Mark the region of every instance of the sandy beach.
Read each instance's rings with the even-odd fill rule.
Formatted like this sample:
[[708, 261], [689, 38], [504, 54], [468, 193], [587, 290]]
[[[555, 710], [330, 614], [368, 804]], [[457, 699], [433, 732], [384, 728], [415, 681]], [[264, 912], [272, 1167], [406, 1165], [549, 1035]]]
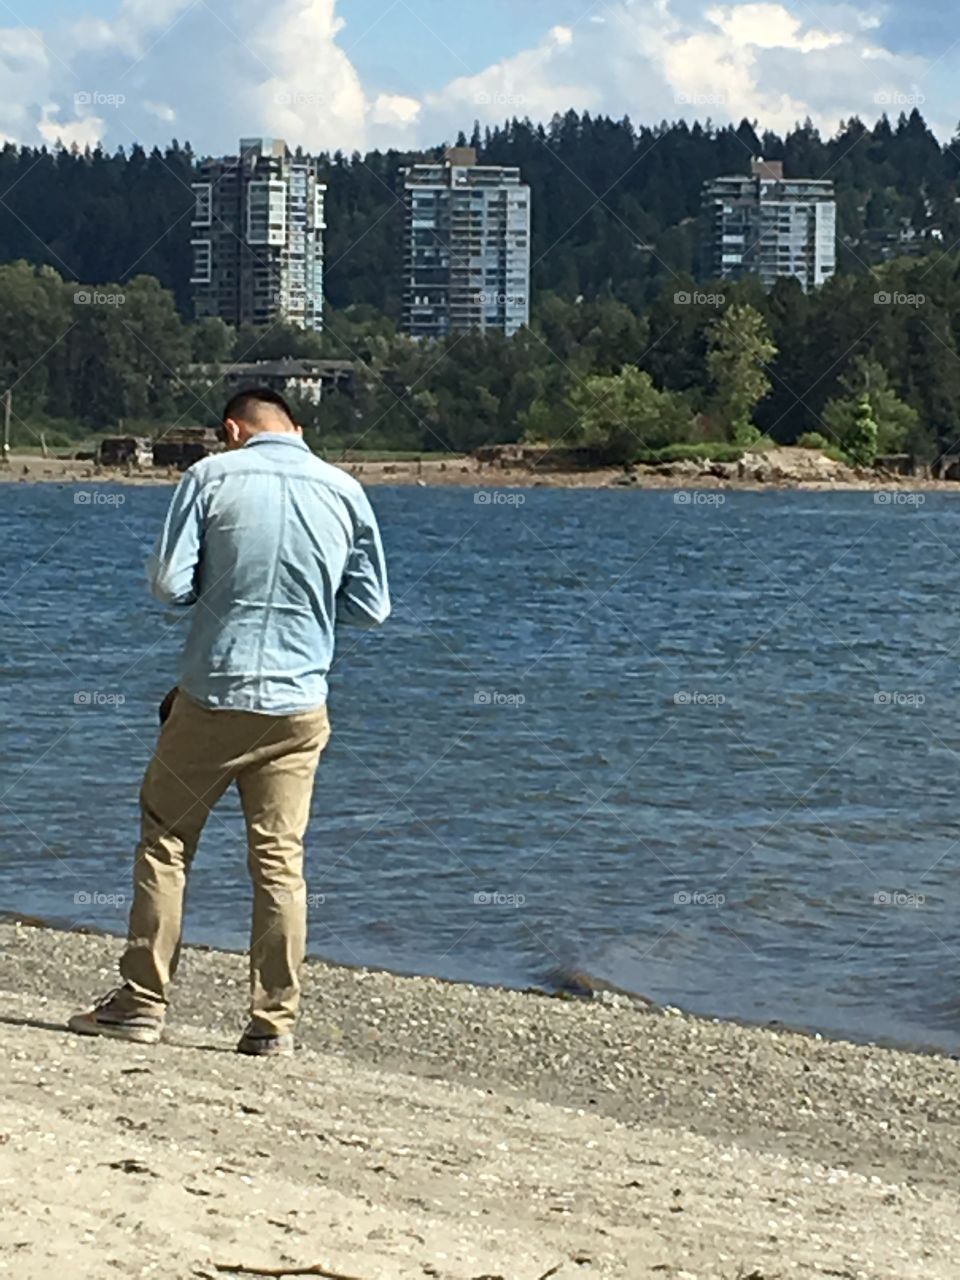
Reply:
[[[355, 463], [332, 461], [366, 485], [451, 486], [497, 489], [539, 487], [558, 488], [603, 488], [615, 483], [623, 474], [622, 468], [540, 475], [519, 467], [499, 468], [481, 467], [471, 458], [452, 457], [446, 461], [430, 458], [419, 464], [415, 461]], [[8, 467], [0, 467], [0, 483], [51, 483], [95, 487], [99, 485], [149, 486], [175, 484], [181, 477], [173, 468], [127, 472], [121, 468], [97, 468], [91, 462], [65, 458], [14, 454]]]
[[0, 984], [6, 1067], [0, 1107], [0, 1273], [16, 1277], [201, 1277], [310, 1274], [372, 1280], [526, 1280], [647, 1276], [689, 1280], [776, 1280], [797, 1277], [951, 1280], [960, 1273], [960, 1153], [954, 1140], [960, 1118], [960, 1075], [954, 1060], [687, 1017], [612, 994], [590, 1000], [569, 1000], [309, 963], [298, 1056], [274, 1063], [241, 1058], [232, 1051], [244, 1014], [245, 962], [241, 956], [194, 949], [186, 951], [165, 1043], [149, 1048], [74, 1037], [62, 1030], [64, 1016], [112, 984], [119, 940], [6, 923], [0, 926]]
[[[531, 487], [594, 488], [607, 487], [624, 474], [621, 468], [540, 475], [519, 467], [503, 468], [480, 467], [470, 458], [452, 457], [448, 460], [428, 459], [419, 464], [415, 461], [354, 463], [330, 460], [366, 485], [410, 485], [503, 488]], [[39, 483], [72, 484], [94, 488], [100, 485], [142, 486], [175, 484], [181, 476], [174, 468], [134, 470], [128, 474], [124, 468], [99, 468], [89, 461], [57, 457], [42, 458], [34, 454], [13, 454], [9, 467], [0, 467], [0, 483], [29, 484]]]
[[[471, 457], [430, 458], [418, 461], [333, 462], [368, 486], [392, 485], [469, 487], [495, 495], [504, 490], [536, 488], [559, 489], [600, 489], [623, 486], [644, 490], [742, 490], [873, 491], [882, 494], [940, 492], [960, 494], [960, 483], [914, 477], [852, 472], [811, 451], [783, 448], [766, 452], [761, 468], [750, 471], [745, 478], [710, 474], [701, 464], [678, 463], [669, 471], [638, 467], [627, 481], [622, 467], [578, 471], [538, 472], [519, 466], [481, 465]], [[93, 489], [103, 485], [175, 485], [181, 475], [173, 468], [127, 472], [121, 468], [99, 468], [89, 461], [55, 457], [42, 458], [34, 454], [13, 454], [9, 467], [0, 467], [0, 483], [39, 483], [72, 484]], [[769, 478], [756, 478], [765, 471]]]

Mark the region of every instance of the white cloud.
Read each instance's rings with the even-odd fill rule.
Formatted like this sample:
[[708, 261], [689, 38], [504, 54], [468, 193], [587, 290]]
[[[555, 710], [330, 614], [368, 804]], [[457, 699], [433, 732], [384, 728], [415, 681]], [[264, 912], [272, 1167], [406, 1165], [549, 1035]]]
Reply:
[[80, 148], [95, 147], [104, 135], [105, 121], [102, 117], [91, 115], [78, 120], [66, 121], [57, 120], [50, 114], [55, 108], [49, 106], [44, 109], [41, 119], [37, 124], [37, 130], [43, 140], [49, 145], [60, 143], [69, 148], [75, 146]]
[[391, 127], [397, 125], [405, 128], [415, 123], [422, 109], [422, 104], [417, 100], [409, 96], [380, 93], [370, 108], [370, 120], [375, 125]]
[[829, 33], [814, 29], [804, 30], [804, 23], [781, 4], [751, 3], [732, 7], [708, 9], [704, 15], [706, 20], [720, 30], [734, 46], [761, 48], [786, 47], [808, 52], [844, 42], [849, 38], [842, 32]]
[[20, 28], [0, 28], [0, 80], [3, 90], [0, 100], [0, 134], [3, 138], [18, 141], [31, 134], [43, 111], [43, 103], [47, 100], [51, 75], [48, 55], [40, 33]]
[[143, 103], [144, 110], [158, 119], [164, 122], [170, 123], [176, 120], [177, 116], [175, 109], [167, 104], [154, 102], [146, 99]]
[[259, 18], [245, 28], [245, 43], [252, 53], [262, 80], [253, 104], [257, 122], [251, 132], [263, 131], [302, 144], [305, 148], [340, 147], [347, 149], [363, 145], [367, 104], [363, 85], [347, 54], [338, 46], [336, 39], [343, 25], [336, 13], [336, 0], [288, 0], [268, 8], [258, 4], [235, 7]]
[[83, 14], [69, 24], [69, 33], [75, 45], [87, 50], [112, 50], [125, 55], [132, 60], [141, 58], [150, 52], [159, 42], [194, 5], [198, 0], [124, 0], [114, 21]]
[[[819, 4], [816, 15], [800, 0], [719, 3], [715, 0], [606, 0], [600, 20], [545, 27], [542, 39], [470, 75], [458, 75], [441, 87], [416, 96], [383, 71], [381, 83], [363, 83], [347, 49], [338, 0], [176, 0], [123, 0], [112, 19], [81, 15], [41, 34], [22, 28], [0, 29], [0, 135], [26, 142], [62, 140], [85, 145], [103, 135], [108, 145], [165, 141], [171, 124], [200, 151], [229, 151], [240, 137], [264, 133], [310, 149], [432, 145], [470, 128], [516, 116], [544, 120], [573, 108], [650, 122], [677, 118], [758, 119], [762, 126], [783, 130], [808, 115], [827, 132], [855, 112], [869, 120], [923, 84], [923, 61], [882, 46], [874, 0]], [[124, 101], [101, 110], [96, 94]], [[946, 134], [954, 121], [933, 121]]]
[[603, 109], [602, 85], [583, 74], [584, 68], [577, 64], [582, 43], [570, 28], [554, 27], [539, 45], [512, 56], [474, 75], [455, 78], [441, 92], [426, 95], [418, 132], [423, 142], [452, 137], [459, 129], [470, 130], [474, 120], [494, 124], [512, 117], [549, 118], [557, 111]]
[[638, 122], [656, 123], [664, 119], [758, 120], [762, 127], [785, 131], [808, 116], [827, 133], [854, 113], [872, 121], [888, 102], [902, 100], [923, 76], [923, 60], [882, 48], [868, 32], [877, 26], [876, 15], [847, 3], [818, 7], [815, 23], [807, 6], [795, 2], [706, 5], [690, 0], [623, 0], [605, 5], [602, 23], [554, 29], [539, 47], [508, 57], [477, 75], [452, 81], [443, 91], [427, 98], [422, 124], [431, 126], [427, 138], [436, 140], [440, 124], [470, 128], [463, 115], [472, 107], [482, 123], [495, 123], [512, 114], [542, 119], [571, 108], [629, 115]]

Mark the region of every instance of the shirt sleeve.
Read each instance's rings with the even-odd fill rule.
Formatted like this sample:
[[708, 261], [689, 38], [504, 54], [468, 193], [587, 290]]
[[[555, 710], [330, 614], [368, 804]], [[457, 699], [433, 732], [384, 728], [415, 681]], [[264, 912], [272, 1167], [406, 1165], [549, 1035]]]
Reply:
[[147, 563], [147, 577], [153, 596], [163, 604], [175, 606], [190, 606], [198, 599], [197, 581], [201, 558], [203, 535], [203, 517], [200, 486], [194, 476], [188, 471], [181, 480], [172, 498], [159, 540]]
[[371, 627], [382, 624], [392, 612], [384, 554], [376, 518], [365, 495], [361, 495], [354, 508], [354, 539], [336, 600], [336, 618], [338, 622], [356, 626]]

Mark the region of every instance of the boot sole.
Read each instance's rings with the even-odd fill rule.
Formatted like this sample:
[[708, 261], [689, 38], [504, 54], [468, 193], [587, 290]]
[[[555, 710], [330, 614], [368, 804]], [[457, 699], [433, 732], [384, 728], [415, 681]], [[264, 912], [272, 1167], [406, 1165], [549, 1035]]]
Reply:
[[290, 1058], [294, 1056], [294, 1049], [293, 1045], [280, 1048], [274, 1047], [265, 1048], [240, 1042], [237, 1047], [236, 1053], [246, 1056], [273, 1057], [283, 1057]]
[[107, 1025], [90, 1020], [83, 1015], [78, 1015], [69, 1019], [67, 1026], [70, 1031], [83, 1036], [111, 1038], [137, 1044], [155, 1044], [160, 1042], [163, 1029], [114, 1026]]

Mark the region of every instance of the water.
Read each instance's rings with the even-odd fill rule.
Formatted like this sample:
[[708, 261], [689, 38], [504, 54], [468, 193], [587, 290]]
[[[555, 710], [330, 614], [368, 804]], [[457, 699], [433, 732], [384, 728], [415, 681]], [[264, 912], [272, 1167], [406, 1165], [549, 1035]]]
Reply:
[[[475, 503], [472, 491], [401, 488], [374, 491], [392, 566], [397, 612], [380, 634], [343, 633], [330, 702], [335, 736], [321, 766], [309, 841], [311, 950], [337, 960], [523, 987], [574, 968], [694, 1011], [753, 1020], [771, 1019], [848, 1035], [954, 1047], [960, 1022], [959, 820], [960, 507], [949, 496], [929, 495], [918, 506], [877, 504], [870, 494], [728, 494], [722, 506], [676, 502], [672, 493], [527, 491], [521, 504]], [[0, 599], [0, 908], [123, 932], [139, 780], [155, 735], [155, 706], [172, 681], [182, 628], [146, 597], [141, 566], [168, 499], [168, 489], [102, 489], [84, 505], [71, 487], [0, 487], [0, 531], [4, 553]], [[249, 905], [242, 826], [232, 794], [209, 823], [190, 891], [187, 937], [232, 948], [245, 946]]]

